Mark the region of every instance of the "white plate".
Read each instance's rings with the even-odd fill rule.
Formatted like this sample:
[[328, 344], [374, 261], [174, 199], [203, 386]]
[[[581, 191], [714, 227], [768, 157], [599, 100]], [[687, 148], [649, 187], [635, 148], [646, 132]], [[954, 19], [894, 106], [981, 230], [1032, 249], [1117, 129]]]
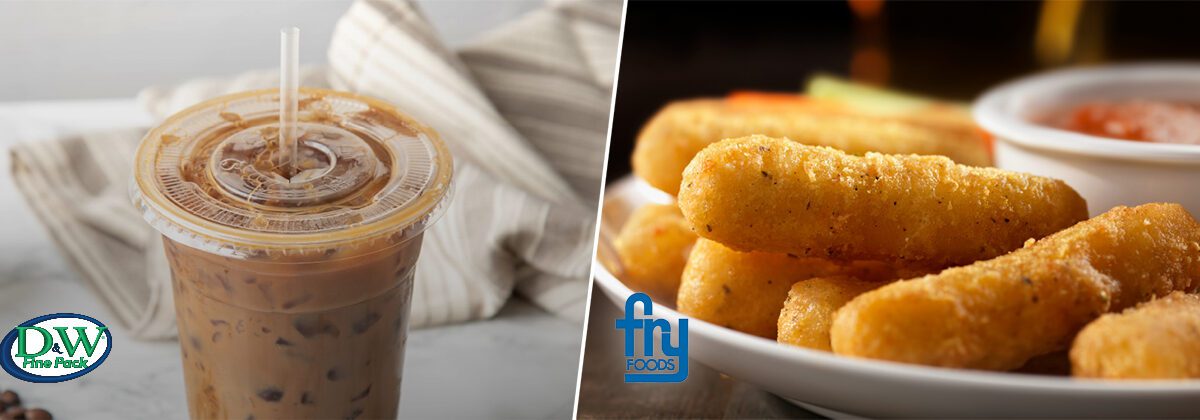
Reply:
[[[691, 362], [700, 362], [721, 372], [821, 412], [870, 417], [1122, 417], [1200, 417], [1200, 381], [1166, 381], [1110, 382], [1077, 380], [1066, 377], [945, 369], [835, 356], [830, 353], [789, 346], [694, 319], [689, 320], [689, 354]], [[664, 196], [636, 179], [627, 178], [607, 186], [603, 222], [606, 231], [617, 231], [632, 209], [648, 202], [663, 202]], [[633, 292], [597, 261], [593, 266], [597, 285], [622, 311], [626, 300]], [[653, 317], [667, 319], [676, 329], [681, 314], [664, 306], [656, 305]]]

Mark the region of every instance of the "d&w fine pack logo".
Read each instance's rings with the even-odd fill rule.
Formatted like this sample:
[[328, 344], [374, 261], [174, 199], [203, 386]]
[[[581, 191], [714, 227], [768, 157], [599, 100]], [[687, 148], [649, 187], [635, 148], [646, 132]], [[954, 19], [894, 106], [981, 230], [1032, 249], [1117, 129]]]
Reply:
[[[616, 328], [624, 331], [626, 364], [625, 382], [682, 382], [688, 376], [688, 359], [687, 355], [688, 343], [687, 330], [688, 320], [681, 317], [678, 321], [677, 346], [671, 346], [671, 325], [666, 319], [642, 318], [635, 317], [635, 304], [641, 302], [645, 316], [653, 315], [653, 304], [650, 297], [643, 293], [635, 293], [626, 300], [624, 317], [616, 320]], [[661, 330], [661, 355], [656, 355], [654, 335], [654, 330]], [[641, 340], [643, 344], [640, 355], [635, 352], [635, 342], [638, 338], [636, 330], [642, 330]]]
[[30, 382], [41, 383], [63, 382], [85, 375], [96, 368], [106, 359], [112, 348], [112, 336], [107, 327], [96, 319], [84, 315], [69, 313], [56, 313], [33, 318], [14, 328], [0, 342], [0, 367], [16, 378]]

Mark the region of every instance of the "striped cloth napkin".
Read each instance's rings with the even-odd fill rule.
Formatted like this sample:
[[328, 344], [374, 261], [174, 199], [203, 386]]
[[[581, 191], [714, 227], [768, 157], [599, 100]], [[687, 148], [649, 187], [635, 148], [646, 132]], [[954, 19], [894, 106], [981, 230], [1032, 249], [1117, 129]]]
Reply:
[[[438, 130], [456, 155], [455, 194], [444, 217], [426, 233], [416, 275], [411, 322], [413, 327], [433, 326], [494, 316], [514, 291], [563, 318], [581, 321], [585, 302], [622, 5], [620, 0], [553, 1], [453, 52], [444, 45], [413, 3], [396, 0], [359, 0], [337, 23], [328, 55], [329, 65], [302, 68], [301, 85], [353, 91], [388, 100]], [[127, 195], [132, 153], [146, 128], [141, 128], [18, 145], [12, 149], [14, 180], [59, 247], [90, 286], [138, 338], [163, 338], [175, 335], [169, 272], [158, 236], [131, 205]], [[212, 96], [278, 85], [276, 70], [260, 70], [226, 78], [192, 80], [179, 86], [147, 88], [138, 99], [158, 119]]]

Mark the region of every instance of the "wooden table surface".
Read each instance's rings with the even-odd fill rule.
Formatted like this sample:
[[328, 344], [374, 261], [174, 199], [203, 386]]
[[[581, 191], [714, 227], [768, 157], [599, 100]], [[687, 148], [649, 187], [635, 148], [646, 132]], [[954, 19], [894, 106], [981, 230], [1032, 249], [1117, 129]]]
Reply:
[[580, 380], [578, 415], [580, 419], [591, 418], [820, 418], [820, 416], [793, 405], [772, 394], [724, 375], [694, 360], [689, 361], [690, 372], [687, 379], [681, 383], [624, 383], [623, 337], [614, 325], [615, 320], [622, 315], [620, 310], [607, 299], [600, 290], [594, 290], [587, 334], [586, 352]]

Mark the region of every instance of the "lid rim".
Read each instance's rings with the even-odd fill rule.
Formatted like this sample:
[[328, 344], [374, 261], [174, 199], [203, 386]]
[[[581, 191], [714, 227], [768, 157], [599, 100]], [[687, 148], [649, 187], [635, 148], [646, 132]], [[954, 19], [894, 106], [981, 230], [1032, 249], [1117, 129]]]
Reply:
[[173, 114], [148, 132], [136, 149], [134, 170], [129, 187], [130, 199], [142, 214], [144, 219], [161, 234], [175, 241], [220, 255], [239, 257], [262, 253], [257, 251], [280, 252], [287, 254], [297, 254], [351, 244], [369, 244], [404, 231], [403, 242], [422, 233], [438, 220], [449, 204], [453, 189], [453, 160], [448, 148], [437, 132], [383, 101], [354, 93], [314, 88], [301, 88], [302, 94], [336, 97], [363, 102], [371, 108], [403, 117], [406, 123], [413, 123], [423, 135], [418, 137], [429, 146], [434, 165], [422, 192], [406, 205], [388, 210], [388, 214], [364, 224], [324, 231], [296, 233], [259, 231], [223, 224], [192, 213], [167, 196], [154, 181], [157, 156], [149, 156], [154, 138], [163, 136], [165, 128], [174, 126], [194, 114], [232, 100], [277, 93], [278, 89], [264, 89], [234, 93], [206, 100]]

